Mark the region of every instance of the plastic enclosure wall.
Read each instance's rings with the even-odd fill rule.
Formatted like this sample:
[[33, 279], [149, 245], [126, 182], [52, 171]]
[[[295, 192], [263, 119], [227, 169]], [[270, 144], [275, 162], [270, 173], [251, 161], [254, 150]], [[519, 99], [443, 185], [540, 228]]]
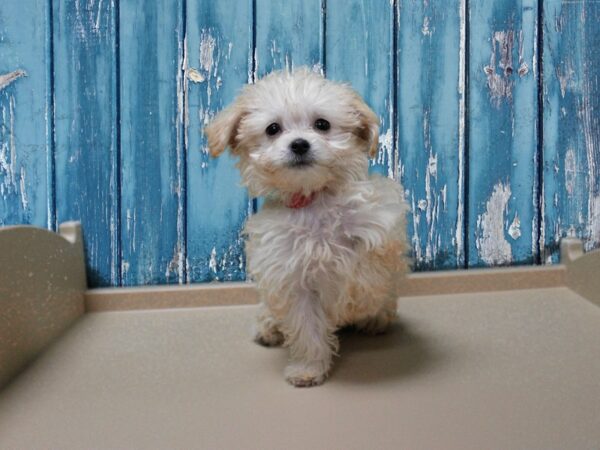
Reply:
[[84, 313], [84, 292], [86, 288], [86, 280], [80, 225], [73, 222], [62, 224], [60, 228], [60, 235], [42, 229], [24, 226], [0, 228], [0, 388], [4, 385], [43, 349]]
[[567, 275], [566, 280], [568, 287], [597, 305], [600, 306], [600, 250], [584, 253], [583, 244], [579, 239], [573, 238], [562, 238], [560, 246], [561, 263], [565, 265], [567, 269]]

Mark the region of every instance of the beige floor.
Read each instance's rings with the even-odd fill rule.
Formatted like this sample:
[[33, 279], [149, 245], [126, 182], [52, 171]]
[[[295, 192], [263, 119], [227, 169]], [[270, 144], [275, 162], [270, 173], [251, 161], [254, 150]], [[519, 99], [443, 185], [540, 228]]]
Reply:
[[321, 387], [300, 390], [287, 385], [281, 376], [287, 356], [285, 350], [261, 348], [250, 341], [255, 306], [97, 313], [88, 314], [0, 394], [0, 449], [446, 449], [570, 449], [600, 449], [600, 309], [567, 289], [557, 288], [494, 293], [405, 298], [399, 302], [400, 324], [385, 336], [369, 337], [351, 333], [342, 333], [341, 354], [330, 380]]

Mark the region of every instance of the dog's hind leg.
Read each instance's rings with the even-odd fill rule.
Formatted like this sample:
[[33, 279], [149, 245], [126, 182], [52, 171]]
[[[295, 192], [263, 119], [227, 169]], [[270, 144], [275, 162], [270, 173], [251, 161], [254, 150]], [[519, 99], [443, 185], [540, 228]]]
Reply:
[[284, 341], [284, 336], [280, 329], [280, 325], [272, 315], [267, 306], [261, 302], [259, 314], [257, 320], [257, 329], [254, 337], [254, 341], [261, 345], [268, 347], [273, 347], [282, 345]]
[[356, 329], [364, 333], [373, 335], [382, 334], [386, 332], [397, 316], [397, 303], [395, 299], [390, 299], [385, 303], [377, 313], [359, 320], [354, 323]]

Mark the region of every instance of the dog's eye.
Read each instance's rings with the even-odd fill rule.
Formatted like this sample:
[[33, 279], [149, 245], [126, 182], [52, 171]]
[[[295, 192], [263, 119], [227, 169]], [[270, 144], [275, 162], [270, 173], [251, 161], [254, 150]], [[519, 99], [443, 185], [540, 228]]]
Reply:
[[326, 131], [330, 129], [330, 122], [324, 119], [320, 118], [315, 121], [314, 126], [317, 129], [322, 131]]
[[277, 134], [281, 131], [281, 128], [279, 124], [277, 123], [271, 123], [266, 129], [265, 131], [267, 135], [272, 136], [276, 135]]

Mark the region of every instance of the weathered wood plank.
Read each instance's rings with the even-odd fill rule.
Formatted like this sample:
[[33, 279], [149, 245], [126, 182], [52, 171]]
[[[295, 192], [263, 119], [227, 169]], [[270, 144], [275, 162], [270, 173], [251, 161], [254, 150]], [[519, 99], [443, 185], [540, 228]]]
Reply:
[[322, 49], [322, 0], [290, 0], [283, 2], [274, 2], [270, 0], [256, 0], [256, 70], [258, 77], [279, 69], [290, 69], [301, 66], [309, 66], [319, 71], [322, 67], [323, 60]]
[[120, 54], [121, 180], [121, 206], [122, 284], [127, 285], [184, 282], [185, 255], [183, 198], [185, 188], [182, 184], [184, 174], [182, 122], [183, 102], [182, 68], [183, 64], [183, 1], [164, 0], [149, 2], [142, 0], [131, 0], [120, 4], [119, 22], [120, 30], [119, 50]]
[[499, 265], [532, 263], [536, 255], [538, 232], [538, 213], [537, 115], [536, 44], [537, 0], [502, 1], [492, 0], [470, 2], [469, 82], [468, 235], [469, 266]]
[[560, 238], [566, 236], [575, 236], [583, 239], [587, 250], [600, 247], [600, 35], [597, 30], [600, 19], [600, 3], [593, 1], [569, 1], [549, 0], [544, 3], [544, 55], [543, 59], [544, 89], [543, 147], [544, 165], [544, 217], [542, 242], [545, 246], [544, 261], [558, 261], [558, 246]]
[[57, 222], [76, 220], [82, 221], [88, 269], [88, 281], [93, 286], [120, 285], [120, 249], [118, 196], [119, 192], [118, 127], [117, 97], [116, 10], [114, 1], [90, 0], [60, 0], [53, 3], [54, 30], [56, 177]]
[[379, 116], [381, 121], [380, 136], [380, 147], [377, 157], [372, 161], [371, 170], [392, 177], [396, 175], [396, 158], [393, 140], [394, 135], [393, 60], [393, 21], [393, 2], [383, 2], [375, 0], [328, 0], [326, 14], [326, 71], [329, 78], [350, 82]]
[[398, 148], [402, 179], [411, 209], [407, 231], [412, 243], [415, 268], [420, 270], [443, 269], [462, 267], [464, 263], [463, 233], [464, 219], [464, 83], [464, 46], [465, 24], [464, 0], [440, 1], [402, 0], [399, 5], [398, 54], [399, 87], [397, 108]]
[[251, 0], [210, 2], [199, 0], [187, 0], [187, 89], [188, 97], [186, 107], [188, 155], [187, 223], [188, 281], [235, 280], [245, 280], [245, 263], [240, 232], [251, 206], [246, 191], [240, 187], [239, 173], [234, 166], [236, 160], [225, 154], [217, 159], [210, 158], [202, 129], [214, 114], [226, 106], [233, 100], [241, 86], [252, 78], [252, 4]]
[[50, 78], [51, 60], [49, 12], [47, 0], [25, 0], [20, 2], [3, 1], [0, 5], [0, 226], [25, 223], [50, 228], [54, 227], [54, 211], [52, 185], [52, 141], [51, 134], [52, 112], [52, 98]]

